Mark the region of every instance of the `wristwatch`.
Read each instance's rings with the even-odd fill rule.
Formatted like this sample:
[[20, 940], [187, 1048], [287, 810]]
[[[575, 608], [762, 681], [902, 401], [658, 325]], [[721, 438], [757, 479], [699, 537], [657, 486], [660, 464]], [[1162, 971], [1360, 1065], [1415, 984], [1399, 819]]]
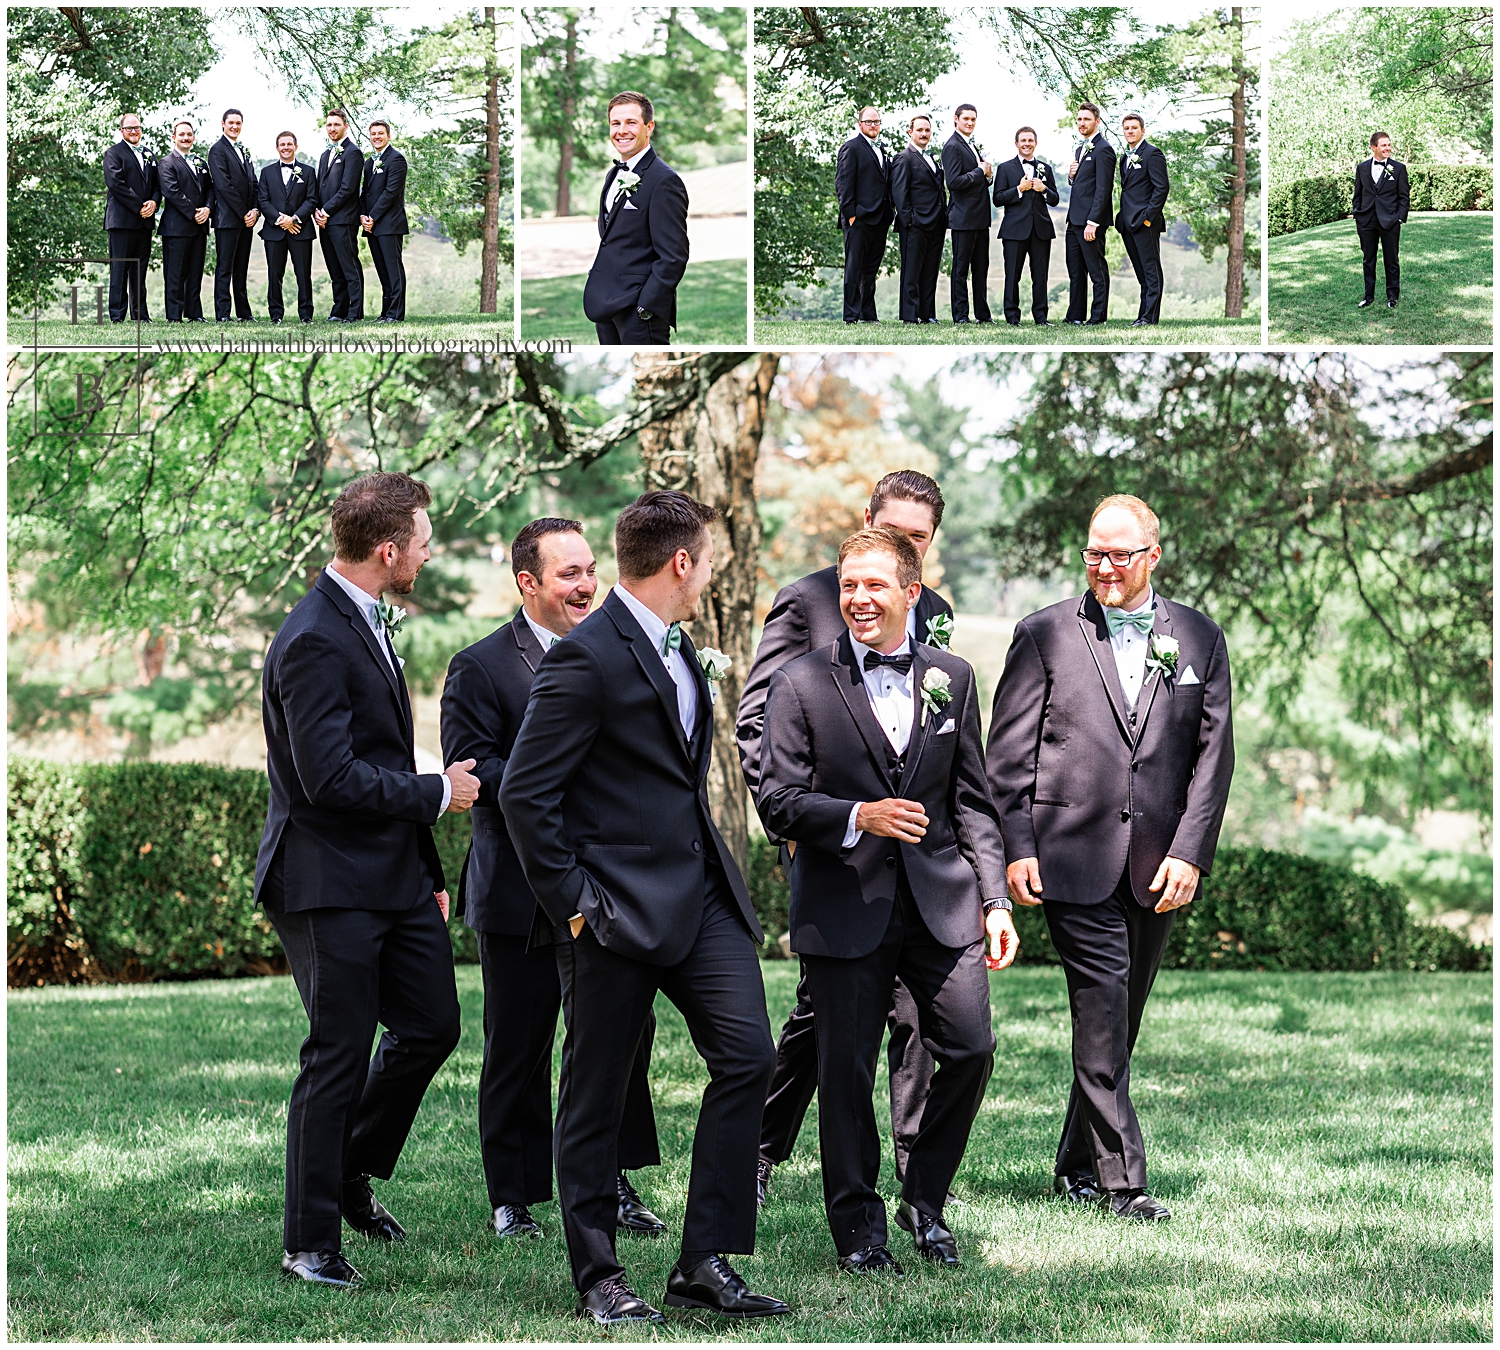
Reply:
[[648, 321], [652, 320], [655, 316], [652, 312], [642, 307], [637, 306], [637, 315], [641, 318]]

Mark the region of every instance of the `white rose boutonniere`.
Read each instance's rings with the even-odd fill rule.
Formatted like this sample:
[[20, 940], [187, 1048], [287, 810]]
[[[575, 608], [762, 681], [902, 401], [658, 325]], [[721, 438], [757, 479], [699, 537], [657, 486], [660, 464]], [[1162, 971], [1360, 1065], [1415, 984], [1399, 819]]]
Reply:
[[388, 639], [392, 641], [401, 630], [408, 618], [408, 612], [403, 608], [391, 605], [380, 599], [377, 603], [377, 613], [385, 629]]
[[950, 614], [943, 614], [930, 618], [927, 622], [927, 644], [941, 650], [950, 650], [955, 621]]
[[921, 725], [925, 726], [926, 717], [929, 711], [935, 714], [952, 701], [949, 674], [933, 665], [924, 674], [921, 687], [922, 710]]
[[1168, 635], [1153, 632], [1149, 642], [1147, 665], [1148, 670], [1160, 671], [1169, 676], [1175, 673], [1180, 653], [1180, 645], [1177, 639]]
[[717, 685], [723, 681], [732, 664], [732, 659], [726, 654], [712, 647], [696, 648], [696, 653], [700, 666], [709, 685], [711, 704], [716, 703], [718, 695]]
[[616, 177], [615, 182], [623, 196], [633, 195], [639, 187], [641, 180], [640, 175], [631, 170], [626, 169], [621, 171]]

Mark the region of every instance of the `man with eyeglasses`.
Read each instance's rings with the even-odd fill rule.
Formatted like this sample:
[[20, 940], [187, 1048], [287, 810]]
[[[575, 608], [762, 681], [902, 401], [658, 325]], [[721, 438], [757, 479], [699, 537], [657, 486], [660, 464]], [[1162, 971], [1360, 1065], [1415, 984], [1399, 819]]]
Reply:
[[1071, 1202], [1102, 1204], [1123, 1220], [1160, 1221], [1170, 1217], [1166, 1207], [1148, 1194], [1144, 1143], [1129, 1091], [1130, 1061], [1143, 1011], [1178, 909], [1196, 898], [1215, 853], [1233, 770], [1230, 672], [1224, 634], [1209, 617], [1155, 593], [1150, 579], [1162, 557], [1157, 516], [1137, 497], [1116, 494], [1096, 506], [1083, 554], [1089, 591], [1028, 616], [1017, 627], [996, 694], [987, 751], [988, 776], [1001, 823], [1011, 898], [1019, 905], [1040, 904], [1067, 977], [1072, 1017], [1073, 1082], [1055, 1165], [1055, 1189]]
[[142, 142], [142, 125], [136, 113], [126, 113], [120, 120], [121, 140], [104, 153], [103, 166], [106, 194], [105, 227], [109, 242], [110, 271], [109, 290], [109, 316], [112, 323], [124, 322], [127, 316], [127, 295], [130, 319], [150, 322], [144, 282], [151, 252], [153, 232], [161, 199], [155, 155]]
[[883, 259], [893, 214], [890, 189], [890, 163], [878, 139], [881, 127], [880, 111], [868, 106], [860, 111], [857, 132], [840, 147], [836, 162], [835, 185], [845, 250], [843, 317], [845, 323], [879, 322], [875, 301], [875, 286]]

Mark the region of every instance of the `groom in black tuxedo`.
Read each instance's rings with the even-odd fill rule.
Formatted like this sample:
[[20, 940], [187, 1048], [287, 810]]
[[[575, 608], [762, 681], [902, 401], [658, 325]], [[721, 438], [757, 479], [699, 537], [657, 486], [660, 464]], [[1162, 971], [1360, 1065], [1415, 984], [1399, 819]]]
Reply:
[[909, 122], [909, 144], [890, 164], [891, 199], [900, 246], [900, 321], [935, 324], [935, 293], [946, 232], [947, 199], [941, 164], [931, 147], [932, 131], [931, 119], [920, 113]]
[[[1077, 128], [1081, 139], [1069, 168], [1071, 193], [1066, 215], [1065, 259], [1070, 281], [1069, 307], [1065, 321], [1072, 324], [1102, 325], [1108, 317], [1109, 275], [1104, 238], [1113, 218], [1112, 199], [1117, 154], [1099, 129], [1100, 111], [1096, 105], [1086, 102], [1079, 106]], [[1093, 286], [1093, 302], [1089, 305], [1089, 285]]]
[[835, 165], [835, 195], [839, 205], [840, 225], [844, 238], [843, 322], [879, 322], [875, 299], [875, 291], [892, 221], [891, 167], [879, 138], [881, 115], [875, 107], [860, 110], [857, 131], [840, 146]]
[[209, 149], [208, 164], [214, 187], [214, 227], [216, 250], [214, 302], [216, 322], [230, 322], [232, 315], [243, 322], [254, 319], [248, 296], [247, 276], [254, 235], [253, 227], [258, 218], [256, 169], [248, 151], [238, 142], [244, 117], [240, 110], [230, 107], [221, 118], [221, 138]]
[[961, 1261], [942, 1211], [992, 1070], [994, 1049], [984, 948], [987, 931], [995, 964], [1008, 965], [1016, 950], [1000, 832], [985, 778], [976, 683], [971, 666], [951, 653], [911, 641], [906, 616], [921, 594], [921, 559], [906, 536], [895, 530], [866, 530], [845, 539], [839, 554], [840, 607], [847, 629], [837, 642], [788, 663], [772, 678], [761, 748], [758, 806], [770, 832], [797, 844], [789, 867], [792, 944], [802, 958], [817, 1015], [820, 1146], [826, 1210], [843, 1270], [902, 1273], [887, 1247], [886, 1210], [877, 1188], [881, 1149], [871, 1097], [879, 1046], [898, 975], [914, 1000], [922, 1036], [938, 1064], [906, 1166], [897, 1223], [913, 1234], [918, 1254], [951, 1267]]
[[1119, 1217], [1151, 1221], [1169, 1218], [1167, 1208], [1148, 1194], [1144, 1142], [1129, 1091], [1131, 1053], [1177, 909], [1194, 900], [1213, 861], [1233, 770], [1230, 672], [1224, 634], [1206, 615], [1154, 593], [1150, 578], [1161, 557], [1158, 518], [1138, 497], [1106, 497], [1094, 511], [1083, 556], [1089, 589], [1081, 599], [1068, 599], [1029, 616], [1018, 625], [994, 701], [987, 755], [989, 777], [1004, 836], [1011, 896], [1018, 904], [1040, 904], [1067, 977], [1072, 1017], [1073, 1082], [1055, 1165], [1055, 1188], [1074, 1202], [1103, 1203]]
[[1120, 161], [1120, 204], [1116, 222], [1140, 287], [1139, 311], [1131, 326], [1152, 326], [1159, 323], [1163, 288], [1160, 247], [1170, 183], [1165, 153], [1145, 139], [1144, 122], [1139, 114], [1129, 113], [1121, 121], [1126, 150]]
[[987, 279], [989, 255], [988, 234], [992, 219], [990, 193], [995, 167], [975, 144], [974, 135], [978, 114], [973, 104], [964, 103], [955, 110], [954, 131], [943, 148], [942, 160], [949, 197], [948, 218], [952, 243], [952, 270], [950, 278], [950, 305], [954, 324], [970, 322], [969, 279], [972, 275], [973, 322], [987, 324], [992, 322], [987, 296]]
[[313, 169], [296, 161], [297, 138], [291, 131], [280, 132], [276, 142], [278, 159], [261, 170], [257, 193], [262, 220], [261, 236], [266, 256], [268, 276], [268, 312], [273, 325], [284, 322], [283, 279], [288, 258], [292, 264], [297, 291], [298, 316], [303, 323], [311, 323], [314, 314], [311, 269], [313, 240], [317, 232], [312, 218], [317, 205]]
[[361, 202], [360, 196], [364, 157], [348, 133], [348, 115], [340, 108], [327, 113], [324, 130], [329, 142], [318, 162], [315, 189], [319, 203], [313, 217], [321, 233], [322, 252], [334, 294], [329, 322], [357, 322], [363, 319], [364, 283], [357, 238], [360, 226]]
[[[577, 520], [540, 518], [523, 527], [510, 548], [511, 564], [524, 602], [515, 617], [486, 638], [453, 656], [442, 693], [441, 736], [446, 761], [473, 760], [481, 788], [473, 813], [473, 836], [459, 883], [455, 907], [477, 936], [484, 991], [484, 1048], [479, 1087], [479, 1122], [482, 1159], [492, 1213], [491, 1232], [506, 1238], [540, 1236], [541, 1231], [528, 1206], [552, 1199], [552, 1050], [562, 994], [556, 957], [551, 944], [529, 942], [538, 910], [500, 809], [498, 795], [525, 712], [533, 679], [545, 653], [588, 615], [597, 587], [594, 559]], [[617, 1225], [623, 1231], [655, 1236], [666, 1226], [645, 1207], [624, 1173], [661, 1162], [647, 1074], [655, 1023], [652, 1013], [635, 1056], [620, 1133]]]
[[364, 161], [360, 221], [381, 284], [382, 304], [379, 323], [403, 322], [405, 318], [406, 278], [402, 256], [403, 240], [410, 232], [405, 206], [405, 191], [408, 169], [407, 159], [392, 143], [388, 122], [378, 119], [370, 123], [368, 131], [373, 153]]
[[1363, 255], [1364, 295], [1358, 306], [1364, 308], [1374, 304], [1377, 252], [1383, 254], [1387, 305], [1394, 310], [1398, 306], [1400, 285], [1399, 251], [1400, 227], [1407, 219], [1409, 208], [1409, 181], [1406, 165], [1392, 158], [1392, 143], [1388, 132], [1378, 131], [1371, 135], [1371, 157], [1357, 166], [1352, 210]]
[[141, 142], [142, 128], [138, 116], [128, 112], [120, 120], [121, 140], [104, 153], [102, 166], [106, 192], [105, 228], [109, 242], [110, 271], [109, 294], [109, 321], [122, 322], [127, 318], [127, 293], [130, 319], [150, 321], [145, 292], [145, 279], [149, 264], [155, 220], [161, 201], [156, 158]]
[[[341, 1253], [341, 1218], [369, 1239], [401, 1241], [405, 1230], [373, 1196], [368, 1178], [391, 1176], [430, 1080], [458, 1043], [460, 1033], [444, 875], [430, 828], [444, 811], [469, 810], [480, 789], [469, 761], [423, 775], [414, 769], [412, 705], [390, 637], [405, 615], [384, 605], [383, 593], [408, 594], [430, 552], [429, 489], [405, 474], [374, 473], [348, 483], [332, 506], [335, 558], [285, 620], [266, 654], [262, 685], [271, 802], [256, 864], [255, 897], [277, 929], [310, 1021], [288, 1110], [284, 1273], [304, 1281], [346, 1287], [361, 1278]], [[370, 1047], [378, 1023], [385, 1027], [372, 1061]]]
[[1048, 275], [1051, 245], [1056, 234], [1049, 208], [1060, 201], [1052, 166], [1036, 158], [1037, 136], [1034, 129], [1025, 125], [1016, 132], [1017, 156], [996, 168], [993, 196], [994, 205], [1005, 208], [999, 232], [1004, 261], [1004, 312], [1007, 325], [1020, 325], [1019, 283], [1023, 261], [1029, 263], [1031, 282], [1031, 310], [1036, 326], [1048, 326]]
[[608, 107], [610, 142], [618, 157], [602, 185], [598, 220], [599, 247], [585, 285], [583, 310], [595, 325], [600, 345], [665, 345], [677, 320], [677, 290], [689, 261], [688, 194], [680, 176], [662, 161], [649, 144], [655, 128], [653, 104], [646, 95], [627, 90], [612, 97]]
[[165, 320], [203, 322], [201, 294], [208, 231], [214, 200], [212, 181], [207, 164], [194, 150], [195, 134], [191, 123], [184, 120], [173, 124], [173, 151], [158, 161], [158, 180], [162, 198], [158, 229], [162, 240]]
[[680, 1010], [710, 1074], [695, 1129], [681, 1253], [667, 1283], [666, 1303], [739, 1317], [787, 1313], [785, 1302], [751, 1292], [724, 1256], [754, 1249], [756, 1211], [755, 1160], [762, 1105], [774, 1058], [757, 951], [762, 936], [743, 878], [710, 816], [705, 786], [712, 749], [713, 691], [682, 623], [694, 618], [712, 570], [714, 509], [676, 491], [647, 491], [616, 522], [617, 585], [602, 605], [544, 657], [501, 785], [500, 806], [540, 910], [538, 928], [555, 942], [564, 992], [568, 1072], [560, 1085], [555, 1157], [562, 1214], [581, 1315], [601, 1325], [664, 1319], [627, 1285], [615, 1248], [618, 1137], [632, 1065], [655, 994], [661, 990]]

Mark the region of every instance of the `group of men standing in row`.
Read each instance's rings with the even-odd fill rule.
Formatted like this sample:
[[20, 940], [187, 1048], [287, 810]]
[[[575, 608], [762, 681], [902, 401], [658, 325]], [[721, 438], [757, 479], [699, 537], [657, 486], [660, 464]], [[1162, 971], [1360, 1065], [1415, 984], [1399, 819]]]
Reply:
[[304, 324], [313, 322], [312, 249], [320, 230], [323, 257], [334, 295], [328, 322], [358, 322], [364, 319], [364, 277], [357, 240], [363, 233], [383, 290], [379, 322], [396, 323], [405, 319], [406, 282], [401, 246], [409, 228], [405, 207], [407, 160], [391, 142], [390, 124], [377, 118], [367, 129], [372, 153], [366, 157], [349, 134], [349, 116], [342, 108], [329, 111], [323, 124], [328, 143], [315, 166], [299, 160], [296, 133], [283, 130], [276, 137], [277, 159], [257, 171], [255, 160], [241, 143], [243, 112], [229, 107], [221, 119], [221, 136], [203, 157], [195, 151], [196, 129], [185, 119], [173, 124], [173, 150], [159, 158], [143, 144], [140, 117], [130, 113], [120, 118], [121, 139], [102, 157], [110, 263], [109, 314], [111, 322], [151, 321], [144, 287], [155, 234], [160, 234], [167, 322], [206, 322], [200, 297], [210, 228], [215, 238], [214, 317], [220, 323], [253, 321], [247, 274], [257, 222], [268, 266], [267, 307], [272, 324], [284, 322], [283, 278], [289, 259], [296, 279], [298, 316]]
[[[992, 204], [1004, 210], [998, 234], [1003, 249], [1005, 323], [1021, 324], [1020, 283], [1023, 269], [1030, 268], [1032, 321], [1048, 327], [1048, 269], [1055, 228], [1050, 211], [1061, 197], [1053, 166], [1036, 157], [1037, 131], [1025, 125], [1015, 135], [1016, 156], [997, 165], [975, 138], [977, 110], [967, 102], [955, 109], [953, 133], [939, 151], [933, 146], [933, 119], [922, 113], [910, 119], [908, 146], [892, 157], [880, 141], [881, 115], [873, 106], [860, 111], [858, 131], [838, 151], [835, 184], [845, 245], [843, 321], [877, 323], [875, 288], [893, 222], [900, 246], [900, 321], [936, 324], [936, 288], [946, 236], [951, 236], [950, 308], [954, 324], [993, 323], [987, 295]], [[1170, 183], [1165, 154], [1146, 139], [1143, 117], [1131, 112], [1121, 120], [1126, 151], [1120, 156], [1100, 130], [1100, 109], [1086, 101], [1076, 114], [1079, 140], [1067, 172], [1071, 188], [1066, 214], [1065, 257], [1070, 284], [1066, 323], [1099, 326], [1108, 318], [1109, 276], [1104, 237], [1111, 224], [1119, 230], [1140, 286], [1140, 306], [1132, 327], [1159, 323], [1163, 285], [1160, 244]], [[1113, 208], [1116, 171], [1120, 180], [1119, 209]]]
[[[945, 504], [935, 481], [907, 469], [883, 477], [836, 563], [777, 594], [735, 716], [742, 774], [790, 879], [791, 942], [803, 966], [796, 1007], [773, 1048], [758, 953], [765, 940], [740, 869], [712, 819], [707, 792], [715, 708], [728, 660], [686, 634], [712, 575], [714, 509], [678, 491], [647, 491], [619, 515], [614, 532], [619, 581], [596, 610], [595, 561], [579, 521], [544, 517], [523, 528], [510, 553], [523, 605], [514, 618], [452, 660], [442, 698], [443, 773], [416, 772], [410, 700], [391, 638], [404, 617], [383, 596], [409, 593], [430, 551], [429, 489], [405, 474], [368, 474], [345, 487], [331, 511], [336, 555], [272, 640], [262, 672], [271, 802], [256, 869], [256, 897], [278, 930], [310, 1020], [289, 1110], [283, 1271], [291, 1278], [344, 1286], [360, 1278], [341, 1250], [342, 1223], [377, 1241], [406, 1237], [369, 1183], [391, 1175], [430, 1080], [460, 1040], [445, 877], [430, 829], [443, 812], [473, 810], [473, 841], [457, 886], [459, 909], [479, 934], [485, 1005], [478, 1118], [493, 1233], [511, 1240], [541, 1231], [529, 1207], [550, 1198], [552, 1164], [580, 1314], [602, 1325], [664, 1320], [627, 1282], [616, 1234], [663, 1232], [625, 1174], [659, 1160], [647, 1073], [658, 991], [678, 1007], [709, 1073], [694, 1133], [680, 1250], [663, 1302], [737, 1318], [786, 1314], [787, 1302], [752, 1290], [727, 1257], [754, 1252], [756, 1216], [817, 1092], [825, 1209], [841, 1269], [860, 1276], [901, 1276], [889, 1245], [872, 1086], [887, 1022], [901, 1225], [919, 1255], [950, 1268], [962, 1261], [945, 1209], [995, 1062], [988, 974], [1016, 957], [1012, 904], [1041, 904], [1066, 973], [1073, 1017], [1073, 1082], [1054, 1168], [1058, 1193], [1136, 1221], [1169, 1217], [1147, 1190], [1144, 1144], [1129, 1093], [1130, 1056], [1176, 909], [1194, 899], [1214, 855], [1234, 762], [1225, 636], [1208, 617], [1153, 592], [1161, 550], [1157, 517], [1137, 497], [1106, 497], [1088, 522], [1084, 592], [1018, 624], [983, 742], [974, 670], [950, 650], [953, 608], [920, 580]], [[552, 1041], [559, 1006], [565, 1027], [555, 1131], [548, 1111]]]

